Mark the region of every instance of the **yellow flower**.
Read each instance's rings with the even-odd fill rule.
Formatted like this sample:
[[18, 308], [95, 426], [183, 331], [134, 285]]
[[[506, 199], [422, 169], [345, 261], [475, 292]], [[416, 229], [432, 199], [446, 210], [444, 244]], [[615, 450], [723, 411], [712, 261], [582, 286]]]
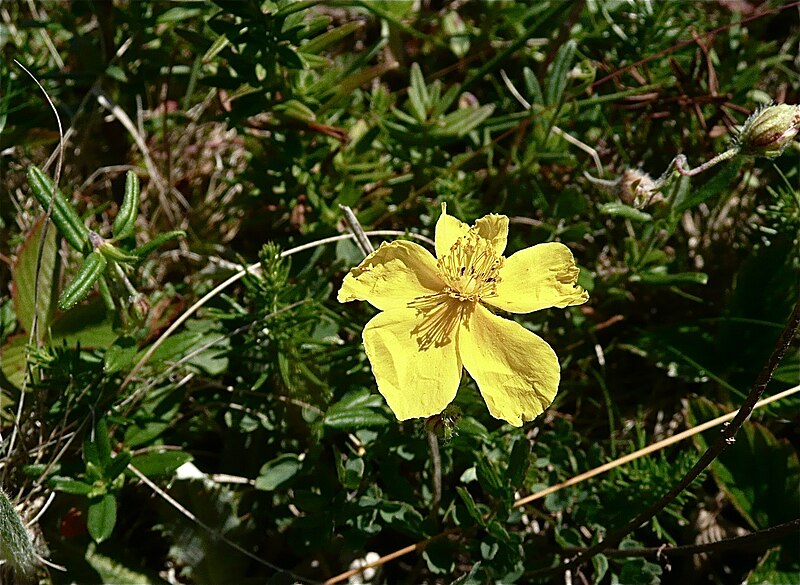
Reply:
[[399, 420], [440, 414], [455, 397], [464, 366], [477, 384], [491, 414], [516, 426], [539, 415], [553, 402], [559, 384], [560, 368], [556, 354], [545, 341], [515, 322], [495, 315], [486, 305], [512, 313], [527, 313], [547, 308], [582, 304], [588, 300], [588, 293], [576, 284], [579, 272], [569, 248], [559, 243], [544, 243], [520, 251], [507, 258], [503, 257], [508, 235], [508, 217], [494, 213], [477, 220], [472, 228], [447, 214], [444, 204], [435, 231], [436, 258], [416, 243], [405, 241], [384, 243], [346, 276], [337, 297], [340, 302], [364, 299], [382, 311], [367, 323], [362, 336], [379, 390]]

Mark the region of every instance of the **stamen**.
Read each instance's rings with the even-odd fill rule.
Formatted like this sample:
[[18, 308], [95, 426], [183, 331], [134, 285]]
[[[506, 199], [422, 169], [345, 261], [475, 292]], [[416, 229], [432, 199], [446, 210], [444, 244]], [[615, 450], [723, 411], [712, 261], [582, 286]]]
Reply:
[[486, 297], [496, 296], [496, 286], [499, 279], [499, 270], [503, 263], [503, 258], [497, 255], [490, 241], [478, 235], [474, 230], [470, 230], [453, 244], [448, 254], [437, 260], [437, 267], [440, 275], [447, 285], [450, 293], [459, 299], [474, 302]]

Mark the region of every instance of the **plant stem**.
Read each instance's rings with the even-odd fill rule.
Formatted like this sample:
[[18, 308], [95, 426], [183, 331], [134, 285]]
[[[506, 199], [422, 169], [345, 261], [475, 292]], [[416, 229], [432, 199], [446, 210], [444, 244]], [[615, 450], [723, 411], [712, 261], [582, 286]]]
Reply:
[[745, 535], [697, 545], [667, 546], [626, 549], [616, 549], [604, 551], [605, 555], [611, 557], [626, 557], [649, 556], [661, 557], [691, 555], [726, 550], [743, 548], [760, 550], [768, 547], [768, 543], [775, 539], [784, 537], [793, 533], [800, 532], [800, 518], [774, 526], [753, 532]]
[[442, 490], [442, 480], [441, 459], [438, 438], [434, 432], [427, 430], [427, 436], [431, 454], [432, 472], [432, 485], [431, 517], [436, 517], [441, 498]]
[[687, 159], [683, 154], [678, 155], [674, 160], [673, 163], [678, 173], [684, 176], [694, 176], [709, 169], [714, 166], [735, 156], [739, 152], [739, 148], [731, 148], [716, 156], [695, 168], [691, 169], [688, 169], [684, 166], [689, 163]]

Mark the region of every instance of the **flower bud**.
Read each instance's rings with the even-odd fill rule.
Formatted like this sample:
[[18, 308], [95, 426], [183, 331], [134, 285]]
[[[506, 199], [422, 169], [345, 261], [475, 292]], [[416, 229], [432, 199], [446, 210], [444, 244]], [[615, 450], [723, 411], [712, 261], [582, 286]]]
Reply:
[[624, 172], [618, 183], [618, 194], [622, 202], [640, 209], [652, 204], [666, 200], [659, 189], [658, 183], [651, 178], [648, 174], [639, 169], [628, 168]]
[[452, 439], [457, 433], [457, 427], [458, 423], [461, 418], [461, 412], [459, 408], [451, 404], [447, 406], [445, 410], [441, 413], [427, 418], [425, 422], [426, 429], [438, 437], [448, 441]]
[[736, 141], [741, 154], [752, 156], [761, 156], [771, 158], [779, 156], [792, 141], [800, 129], [800, 105], [779, 104], [758, 109], [747, 119], [743, 125]]

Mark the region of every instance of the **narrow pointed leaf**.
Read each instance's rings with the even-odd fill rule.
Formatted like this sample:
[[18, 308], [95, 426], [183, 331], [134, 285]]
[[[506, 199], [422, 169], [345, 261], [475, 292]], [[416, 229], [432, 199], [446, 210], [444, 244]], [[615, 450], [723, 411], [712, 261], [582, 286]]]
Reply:
[[546, 101], [549, 106], [560, 104], [567, 84], [567, 77], [573, 61], [577, 46], [574, 40], [570, 40], [560, 48], [551, 66], [546, 85]]
[[56, 190], [52, 180], [38, 167], [31, 165], [28, 169], [28, 180], [33, 194], [45, 211], [51, 209], [51, 218], [61, 234], [74, 249], [80, 251], [85, 248], [89, 240], [89, 231], [70, 202], [66, 200], [60, 192]]
[[133, 254], [139, 257], [140, 260], [145, 258], [149, 253], [157, 249], [170, 240], [173, 239], [186, 236], [185, 232], [181, 230], [176, 230], [174, 231], [166, 232], [159, 235], [152, 240], [146, 243], [140, 247], [133, 250]]
[[364, 27], [364, 23], [360, 21], [353, 21], [337, 27], [318, 36], [301, 46], [298, 50], [303, 53], [313, 54], [317, 53], [329, 45], [337, 42], [356, 31]]
[[419, 122], [424, 122], [427, 118], [427, 114], [428, 94], [424, 79], [420, 68], [418, 64], [414, 63], [411, 68], [410, 85], [408, 89], [408, 93], [411, 110], [414, 115]]
[[126, 178], [125, 192], [122, 204], [113, 225], [112, 232], [116, 239], [123, 239], [128, 237], [133, 234], [135, 223], [138, 213], [140, 194], [140, 189], [138, 176], [133, 171], [128, 171]]
[[96, 251], [87, 256], [81, 269], [72, 281], [63, 292], [58, 303], [59, 307], [63, 310], [68, 310], [87, 296], [94, 284], [102, 274], [107, 264], [105, 257]]

